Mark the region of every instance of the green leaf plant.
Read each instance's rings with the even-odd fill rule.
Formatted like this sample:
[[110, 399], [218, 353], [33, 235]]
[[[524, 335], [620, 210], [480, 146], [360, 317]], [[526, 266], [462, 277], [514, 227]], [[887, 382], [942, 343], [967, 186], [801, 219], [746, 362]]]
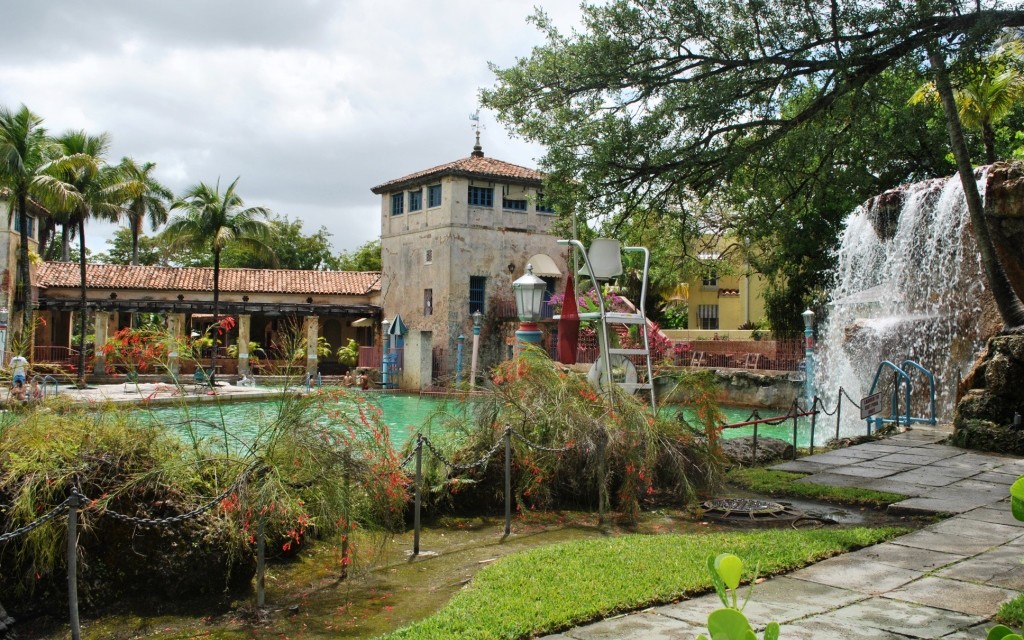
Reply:
[[[1012, 514], [1017, 521], [1024, 521], [1024, 476], [1020, 476], [1010, 487], [1011, 509]], [[1024, 640], [1024, 636], [1015, 632], [1010, 628], [1004, 625], [1000, 624], [989, 630], [986, 636], [987, 640]], [[1002, 609], [999, 617], [1004, 617]]]
[[[753, 628], [743, 612], [742, 612], [750, 598], [757, 573], [756, 569], [742, 605], [739, 605], [738, 588], [743, 574], [744, 562], [734, 554], [724, 553], [717, 556], [708, 558], [708, 566], [712, 581], [724, 607], [709, 614], [707, 625], [711, 640], [758, 640]], [[763, 640], [778, 640], [781, 628], [777, 622], [770, 622], [764, 632]], [[702, 634], [697, 640], [708, 640], [708, 637]]]
[[1003, 625], [997, 625], [997, 626], [989, 630], [985, 640], [1024, 640], [1024, 636], [1016, 633], [1010, 628]]
[[1014, 518], [1019, 521], [1024, 521], [1024, 476], [1020, 476], [1010, 487], [1011, 509]]

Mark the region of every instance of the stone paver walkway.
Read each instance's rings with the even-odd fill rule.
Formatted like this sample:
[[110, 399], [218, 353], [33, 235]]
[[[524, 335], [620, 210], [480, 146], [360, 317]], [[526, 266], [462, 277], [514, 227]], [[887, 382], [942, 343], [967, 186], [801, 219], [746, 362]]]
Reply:
[[[1009, 511], [1008, 487], [1024, 470], [1024, 459], [970, 452], [937, 443], [948, 435], [940, 430], [919, 428], [890, 438], [777, 465], [775, 469], [811, 473], [800, 482], [867, 488], [901, 493], [909, 498], [890, 507], [897, 513], [953, 513], [953, 517], [888, 542], [832, 558], [758, 585], [745, 613], [760, 632], [768, 621], [779, 621], [784, 640], [819, 639], [880, 640], [913, 638], [982, 639], [1000, 604], [1024, 591], [1024, 523], [1015, 521]], [[608, 619], [551, 636], [547, 640], [656, 639], [690, 640], [705, 632], [707, 615], [722, 604], [713, 594]]]

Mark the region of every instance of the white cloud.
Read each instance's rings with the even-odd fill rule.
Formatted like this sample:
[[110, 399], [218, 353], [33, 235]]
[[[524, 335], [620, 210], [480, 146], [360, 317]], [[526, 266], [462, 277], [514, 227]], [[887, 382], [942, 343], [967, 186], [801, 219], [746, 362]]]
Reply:
[[[308, 232], [326, 226], [338, 250], [351, 249], [379, 235], [379, 199], [368, 190], [377, 183], [469, 154], [473, 141], [468, 115], [476, 109], [477, 90], [494, 82], [486, 63], [510, 64], [540, 42], [540, 34], [525, 21], [534, 0], [372, 1], [281, 0], [148, 3], [126, 0], [95, 3], [56, 0], [5, 7], [5, 38], [0, 40], [0, 104], [13, 108], [24, 102], [55, 132], [76, 128], [112, 134], [111, 163], [125, 155], [158, 163], [157, 176], [177, 192], [196, 182], [242, 178], [239, 187], [248, 204], [261, 204], [303, 221]], [[532, 167], [542, 150], [507, 136], [486, 113], [483, 143], [488, 155]], [[574, 0], [559, 0], [544, 7], [558, 25], [570, 29], [580, 13]], [[91, 248], [100, 251], [115, 227], [95, 222], [88, 229]]]

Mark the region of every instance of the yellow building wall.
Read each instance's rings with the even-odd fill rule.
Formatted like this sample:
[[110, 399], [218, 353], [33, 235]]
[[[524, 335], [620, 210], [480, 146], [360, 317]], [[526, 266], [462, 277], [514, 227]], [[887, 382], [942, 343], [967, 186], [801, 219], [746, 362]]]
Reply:
[[[691, 278], [688, 282], [688, 299], [689, 319], [688, 326], [690, 330], [702, 330], [700, 311], [702, 306], [717, 306], [718, 330], [734, 330], [748, 323], [757, 324], [765, 320], [765, 308], [764, 293], [767, 283], [761, 274], [751, 272], [747, 264], [733, 262], [719, 267], [718, 272], [727, 274], [718, 276], [715, 285], [706, 286], [701, 277]], [[711, 332], [717, 329], [703, 329]]]

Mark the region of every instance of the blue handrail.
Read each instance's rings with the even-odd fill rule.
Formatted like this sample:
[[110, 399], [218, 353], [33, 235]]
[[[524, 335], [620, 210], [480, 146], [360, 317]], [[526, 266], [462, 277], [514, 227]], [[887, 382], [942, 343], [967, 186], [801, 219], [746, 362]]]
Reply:
[[920, 364], [912, 360], [907, 359], [900, 363], [905, 372], [912, 368], [917, 370], [925, 375], [929, 381], [930, 388], [929, 407], [930, 413], [929, 418], [914, 418], [915, 421], [926, 422], [932, 425], [937, 425], [936, 412], [936, 386], [934, 374]]
[[900, 420], [898, 412], [898, 398], [901, 381], [905, 386], [906, 425], [909, 426], [911, 421], [910, 410], [911, 380], [908, 374], [893, 362], [886, 360], [881, 362], [877, 370], [868, 395], [874, 394], [878, 384], [882, 371], [887, 367], [892, 369], [898, 378], [898, 380], [894, 388], [891, 403], [891, 419], [875, 418], [867, 417], [867, 428], [869, 436], [871, 432], [871, 426], [873, 422], [877, 426], [881, 426], [884, 422], [893, 421], [898, 424]]

